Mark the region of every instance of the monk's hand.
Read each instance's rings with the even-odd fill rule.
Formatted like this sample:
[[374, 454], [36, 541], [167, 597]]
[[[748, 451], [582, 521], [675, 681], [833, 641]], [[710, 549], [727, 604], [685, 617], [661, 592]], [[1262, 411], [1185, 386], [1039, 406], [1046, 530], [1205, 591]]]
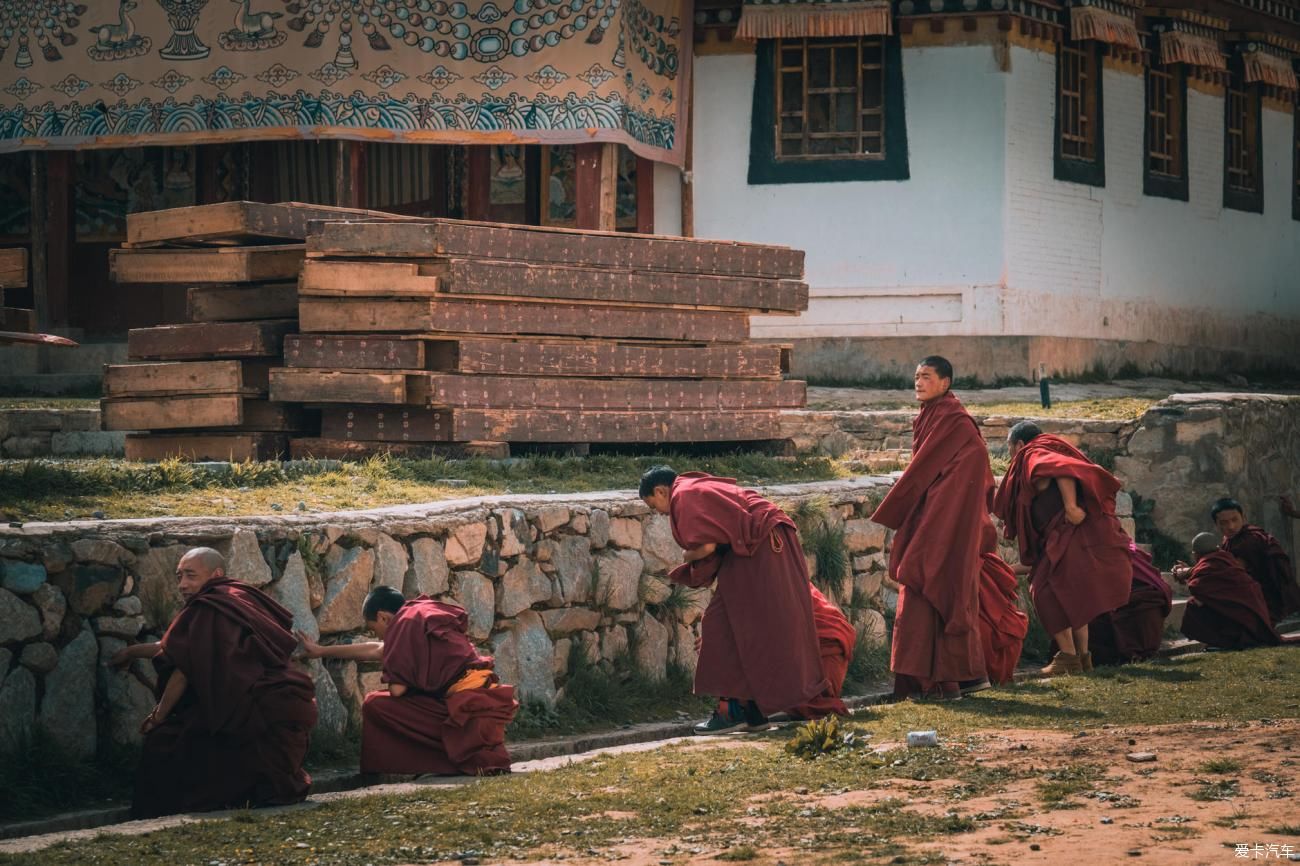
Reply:
[[1171, 569], [1172, 576], [1180, 583], [1186, 583], [1191, 569], [1189, 565], [1180, 560], [1175, 562]]
[[402, 697], [408, 690], [406, 685], [399, 683], [390, 683], [388, 687], [389, 694], [393, 697]]
[[146, 735], [154, 729], [160, 724], [157, 707], [145, 717], [139, 729], [142, 735]]
[[716, 551], [717, 545], [713, 543], [707, 543], [685, 552], [684, 557], [684, 562], [691, 563], [704, 559], [711, 555]]
[[295, 635], [302, 644], [302, 648], [299, 654], [301, 657], [309, 659], [321, 658], [324, 654], [324, 649], [320, 644], [312, 639], [301, 630], [296, 630]]
[[1064, 512], [1066, 520], [1073, 525], [1077, 526], [1083, 523], [1087, 516], [1085, 511], [1076, 505], [1074, 506], [1066, 506]]
[[124, 647], [115, 653], [109, 661], [109, 666], [115, 669], [124, 669], [129, 666], [135, 657], [131, 647]]

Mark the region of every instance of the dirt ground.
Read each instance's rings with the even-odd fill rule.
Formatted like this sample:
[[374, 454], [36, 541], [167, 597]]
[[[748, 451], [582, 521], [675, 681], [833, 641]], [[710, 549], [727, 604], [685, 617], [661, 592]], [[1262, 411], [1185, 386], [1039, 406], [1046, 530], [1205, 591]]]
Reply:
[[[1154, 727], [1108, 727], [1078, 734], [1022, 730], [977, 735], [969, 742], [973, 761], [1013, 771], [1014, 779], [989, 796], [954, 801], [955, 780], [899, 781], [886, 788], [826, 795], [802, 793], [779, 794], [812, 808], [836, 809], [902, 798], [919, 814], [941, 816], [954, 811], [976, 820], [975, 830], [926, 841], [897, 840], [907, 846], [908, 855], [867, 862], [974, 864], [1109, 864], [1156, 861], [1184, 866], [1211, 866], [1247, 860], [1286, 862], [1293, 851], [1300, 860], [1300, 720], [1221, 724], [1184, 724]], [[595, 864], [615, 861], [641, 866], [672, 864], [719, 864], [741, 860], [769, 866], [856, 860], [851, 851], [829, 852], [760, 845], [762, 818], [747, 820], [756, 831], [753, 857], [710, 844], [707, 830], [678, 839], [634, 839], [594, 856], [562, 855], [529, 863]], [[1154, 753], [1155, 761], [1133, 762], [1129, 754]], [[876, 750], [900, 748], [900, 744], [882, 743]], [[1239, 855], [1240, 845], [1249, 845], [1247, 858]], [[1064, 779], [1065, 793], [1051, 784]]]

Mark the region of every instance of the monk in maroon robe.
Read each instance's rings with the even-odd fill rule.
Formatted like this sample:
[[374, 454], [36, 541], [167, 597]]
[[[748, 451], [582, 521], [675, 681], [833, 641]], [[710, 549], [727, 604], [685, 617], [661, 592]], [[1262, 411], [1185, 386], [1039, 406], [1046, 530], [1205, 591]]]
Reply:
[[821, 653], [822, 670], [828, 682], [826, 690], [809, 702], [789, 710], [791, 717], [806, 719], [816, 719], [832, 714], [847, 716], [849, 712], [841, 699], [843, 684], [852, 659], [856, 641], [856, 631], [841, 610], [827, 599], [814, 585], [810, 583], [814, 622]]
[[1093, 463], [1064, 439], [1042, 432], [1029, 421], [1014, 426], [1008, 439], [1013, 459], [995, 499], [994, 512], [1003, 521], [1005, 537], [1018, 540], [1021, 563], [1031, 566], [1030, 593], [1040, 620], [1059, 648], [1058, 654], [1042, 673], [1047, 676], [1092, 670], [1088, 626], [1099, 615], [1122, 607], [1130, 597], [1133, 567], [1128, 538], [1116, 517], [1114, 499], [1122, 485], [1113, 475]]
[[205, 547], [189, 551], [177, 565], [178, 584], [186, 602], [154, 650], [160, 671], [158, 704], [140, 727], [145, 736], [131, 816], [141, 818], [181, 812], [297, 803], [309, 794], [311, 779], [302, 768], [317, 715], [312, 680], [289, 664], [296, 645], [291, 629], [293, 615], [260, 590], [226, 577], [221, 554]]
[[[697, 473], [678, 475], [667, 467], [655, 467], [641, 478], [640, 496], [652, 509], [670, 516], [674, 539], [684, 550], [685, 563], [670, 574], [671, 581], [691, 587], [717, 583], [701, 623], [702, 643], [694, 681], [695, 694], [710, 694], [729, 699], [728, 712], [719, 712], [696, 729], [702, 735], [764, 726], [767, 714], [803, 705], [827, 690], [814, 622], [807, 565], [794, 522], [779, 507], [730, 480]], [[717, 563], [705, 562], [716, 553]]]
[[1016, 572], [996, 553], [996, 531], [990, 522], [983, 532], [979, 594], [980, 629], [982, 649], [988, 678], [993, 685], [1005, 684], [1013, 681], [1029, 625], [1028, 615], [1020, 609], [1019, 584]]
[[324, 647], [300, 634], [307, 656], [381, 661], [387, 689], [369, 693], [363, 701], [361, 768], [362, 773], [461, 775], [482, 775], [509, 772], [511, 760], [505, 746], [505, 731], [518, 709], [513, 687], [501, 684], [493, 671], [493, 658], [480, 655], [468, 637], [468, 613], [459, 606], [420, 596], [407, 602], [396, 589], [380, 586], [371, 591], [363, 604], [363, 618], [382, 641]]
[[1276, 538], [1258, 526], [1246, 523], [1242, 506], [1234, 500], [1226, 498], [1218, 501], [1212, 506], [1211, 515], [1223, 536], [1221, 547], [1242, 562], [1247, 572], [1260, 585], [1271, 619], [1271, 623], [1274, 627], [1285, 617], [1300, 610], [1300, 591], [1290, 559]]
[[1219, 548], [1219, 539], [1209, 533], [1202, 533], [1193, 540], [1193, 551], [1198, 561], [1191, 569], [1180, 568], [1175, 571], [1176, 578], [1186, 583], [1191, 594], [1185, 610], [1181, 630], [1185, 636], [1211, 647], [1223, 649], [1242, 649], [1280, 644], [1281, 640], [1274, 628], [1261, 586], [1246, 572], [1241, 563], [1229, 552]]
[[1165, 622], [1172, 609], [1172, 589], [1156, 569], [1150, 556], [1130, 541], [1129, 547], [1132, 564], [1132, 578], [1130, 596], [1125, 605], [1111, 612], [1101, 614], [1089, 624], [1089, 651], [1096, 665], [1118, 665], [1153, 657], [1163, 641]]
[[900, 698], [960, 699], [964, 683], [987, 687], [979, 608], [981, 549], [994, 484], [985, 442], [972, 418], [951, 391], [953, 371], [947, 360], [934, 356], [922, 360], [914, 377], [916, 395], [923, 405], [913, 424], [912, 459], [871, 519], [895, 530], [888, 566], [890, 577], [900, 585], [891, 651], [891, 668], [895, 674], [895, 695]]

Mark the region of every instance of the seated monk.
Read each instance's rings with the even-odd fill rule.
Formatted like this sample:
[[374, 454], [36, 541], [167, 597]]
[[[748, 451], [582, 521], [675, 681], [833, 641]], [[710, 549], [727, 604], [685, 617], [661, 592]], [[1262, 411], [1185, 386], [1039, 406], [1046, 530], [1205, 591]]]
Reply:
[[1115, 496], [1122, 486], [1118, 480], [1060, 437], [1044, 433], [1032, 422], [1020, 422], [1011, 429], [1009, 439], [1012, 461], [993, 504], [1008, 539], [1018, 539], [1021, 562], [1030, 566], [1030, 593], [1040, 620], [1059, 648], [1055, 659], [1040, 672], [1046, 677], [1092, 670], [1088, 626], [1097, 616], [1123, 606], [1129, 600], [1133, 568], [1128, 539], [1115, 514]]
[[1241, 649], [1279, 644], [1281, 640], [1274, 629], [1261, 586], [1245, 570], [1240, 562], [1229, 552], [1220, 548], [1220, 539], [1210, 533], [1200, 533], [1194, 539], [1192, 545], [1197, 564], [1190, 568], [1181, 564], [1174, 571], [1176, 579], [1187, 584], [1191, 595], [1185, 610], [1181, 628], [1183, 634], [1208, 646], [1223, 649]]
[[408, 601], [394, 588], [378, 585], [363, 602], [363, 619], [381, 641], [324, 647], [299, 632], [306, 657], [383, 662], [383, 678], [389, 689], [367, 693], [362, 706], [361, 773], [479, 775], [509, 772], [510, 758], [504, 744], [505, 732], [519, 706], [512, 686], [500, 684], [493, 670], [493, 658], [480, 655], [468, 637], [468, 615], [462, 607], [421, 596]]
[[1119, 665], [1152, 657], [1158, 651], [1163, 639], [1165, 622], [1172, 608], [1172, 589], [1156, 569], [1149, 554], [1130, 542], [1129, 546], [1133, 569], [1130, 595], [1126, 605], [1111, 612], [1100, 614], [1089, 624], [1089, 650], [1096, 665]]
[[1029, 616], [1019, 607], [1019, 584], [1016, 572], [996, 553], [996, 529], [989, 523], [982, 534], [982, 562], [980, 576], [979, 596], [981, 641], [988, 680], [993, 684], [1000, 685], [1012, 682], [1029, 626]]
[[159, 667], [159, 701], [140, 727], [144, 737], [131, 817], [143, 818], [181, 812], [296, 803], [306, 799], [312, 780], [302, 768], [317, 713], [312, 680], [289, 663], [296, 644], [291, 629], [293, 615], [260, 590], [226, 577], [222, 554], [206, 547], [189, 551], [177, 565], [178, 584], [185, 603], [158, 644], [146, 644], [115, 656], [116, 664], [148, 653]]
[[688, 586], [717, 585], [701, 622], [702, 643], [694, 681], [694, 693], [717, 695], [725, 700], [709, 720], [696, 726], [696, 733], [705, 735], [765, 727], [767, 714], [803, 705], [827, 691], [829, 684], [823, 672], [810, 592], [807, 565], [794, 522], [779, 507], [730, 480], [697, 473], [678, 475], [670, 467], [654, 467], [642, 476], [639, 494], [650, 508], [669, 516], [673, 535], [686, 561], [669, 575], [671, 581]]
[[1222, 534], [1221, 547], [1242, 562], [1246, 571], [1261, 587], [1273, 627], [1287, 616], [1300, 610], [1300, 593], [1290, 559], [1276, 538], [1258, 526], [1246, 523], [1243, 508], [1239, 502], [1229, 498], [1222, 498], [1213, 503], [1211, 517]]
[[856, 631], [842, 611], [832, 603], [810, 581], [809, 585], [813, 609], [814, 623], [820, 647], [822, 671], [828, 682], [828, 688], [811, 701], [788, 711], [792, 717], [800, 719], [816, 719], [831, 714], [845, 716], [849, 714], [841, 699], [843, 685], [856, 643]]
[[889, 665], [894, 673], [896, 698], [953, 700], [989, 685], [982, 646], [979, 605], [981, 550], [994, 484], [986, 444], [972, 418], [951, 390], [954, 369], [944, 357], [932, 356], [920, 360], [914, 375], [915, 396], [922, 406], [913, 423], [912, 460], [870, 519], [896, 531], [888, 561], [889, 577], [900, 585]]

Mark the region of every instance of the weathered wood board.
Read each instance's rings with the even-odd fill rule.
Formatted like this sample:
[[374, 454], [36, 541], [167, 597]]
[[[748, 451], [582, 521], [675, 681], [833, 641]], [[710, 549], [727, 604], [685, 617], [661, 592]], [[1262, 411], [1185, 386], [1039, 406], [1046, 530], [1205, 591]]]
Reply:
[[104, 372], [103, 389], [105, 395], [111, 397], [131, 397], [181, 395], [186, 394], [236, 394], [256, 396], [266, 396], [270, 361], [224, 360], [208, 360], [117, 365], [107, 365]]
[[107, 398], [101, 401], [101, 423], [104, 430], [150, 431], [154, 430], [228, 428], [272, 432], [303, 430], [305, 413], [300, 407], [248, 398], [241, 395], [175, 395], [161, 398]]
[[183, 360], [192, 359], [277, 357], [281, 354], [284, 336], [296, 330], [297, 323], [291, 319], [253, 322], [219, 322], [161, 326], [151, 328], [133, 329], [128, 332], [128, 356], [133, 360]]
[[35, 331], [36, 327], [35, 311], [31, 309], [11, 307], [0, 307], [0, 331], [9, 331], [30, 332]]
[[429, 374], [382, 371], [344, 371], [301, 368], [277, 368], [270, 372], [270, 393], [273, 400], [300, 403], [388, 404], [395, 405], [409, 404], [424, 405], [428, 401]]
[[322, 437], [329, 439], [354, 439], [363, 441], [456, 442], [473, 440], [515, 442], [611, 442], [646, 443], [768, 440], [779, 437], [779, 410], [754, 411], [628, 411], [473, 409], [425, 409], [410, 407], [359, 407], [322, 409]]
[[362, 300], [302, 297], [299, 306], [300, 330], [305, 333], [412, 332], [476, 335], [524, 335], [647, 339], [731, 343], [747, 340], [749, 329], [748, 316], [742, 313], [705, 310], [655, 309], [569, 304], [522, 304], [464, 300], [376, 299]]
[[788, 372], [789, 346], [778, 344], [756, 343], [714, 346], [683, 346], [617, 342], [608, 340], [526, 340], [451, 338], [431, 340], [395, 335], [335, 335], [299, 334], [286, 337], [284, 362], [287, 367], [344, 369], [416, 370], [495, 375], [525, 374], [530, 375], [599, 378], [614, 377], [744, 379], [775, 379]]
[[287, 453], [287, 437], [282, 434], [253, 432], [229, 434], [209, 433], [183, 434], [134, 434], [126, 436], [125, 453], [127, 461], [152, 462], [175, 458], [193, 461], [226, 461], [237, 462], [279, 460]]
[[127, 218], [127, 243], [135, 245], [168, 242], [188, 244], [249, 239], [306, 240], [310, 221], [317, 220], [358, 218], [379, 219], [402, 219], [382, 212], [290, 202], [270, 204], [244, 201], [237, 201], [176, 208], [129, 214]]
[[632, 410], [719, 410], [734, 411], [756, 409], [802, 408], [806, 403], [806, 385], [800, 381], [711, 381], [655, 379], [589, 379], [510, 376], [479, 376], [434, 374], [427, 374], [427, 397], [429, 405], [442, 408]]
[[298, 288], [295, 282], [229, 286], [223, 285], [190, 287], [187, 291], [187, 314], [190, 322], [247, 321], [296, 318], [298, 314]]
[[26, 287], [28, 279], [28, 252], [24, 247], [0, 248], [0, 289]]
[[325, 222], [308, 236], [308, 250], [318, 256], [418, 257], [427, 256], [502, 260], [641, 270], [802, 280], [804, 269], [804, 252], [790, 248], [724, 241], [545, 228], [435, 219], [426, 221], [382, 222]]
[[676, 306], [745, 310], [770, 314], [796, 314], [808, 308], [808, 284], [794, 280], [654, 272], [489, 260], [447, 259], [409, 262], [309, 259], [302, 270], [302, 294], [323, 297], [426, 297], [441, 293], [531, 301], [560, 300], [633, 305]]
[[116, 283], [207, 284], [220, 284], [296, 280], [303, 262], [304, 249], [302, 245], [276, 245], [184, 249], [164, 248], [152, 249], [114, 249], [109, 251], [110, 278]]

